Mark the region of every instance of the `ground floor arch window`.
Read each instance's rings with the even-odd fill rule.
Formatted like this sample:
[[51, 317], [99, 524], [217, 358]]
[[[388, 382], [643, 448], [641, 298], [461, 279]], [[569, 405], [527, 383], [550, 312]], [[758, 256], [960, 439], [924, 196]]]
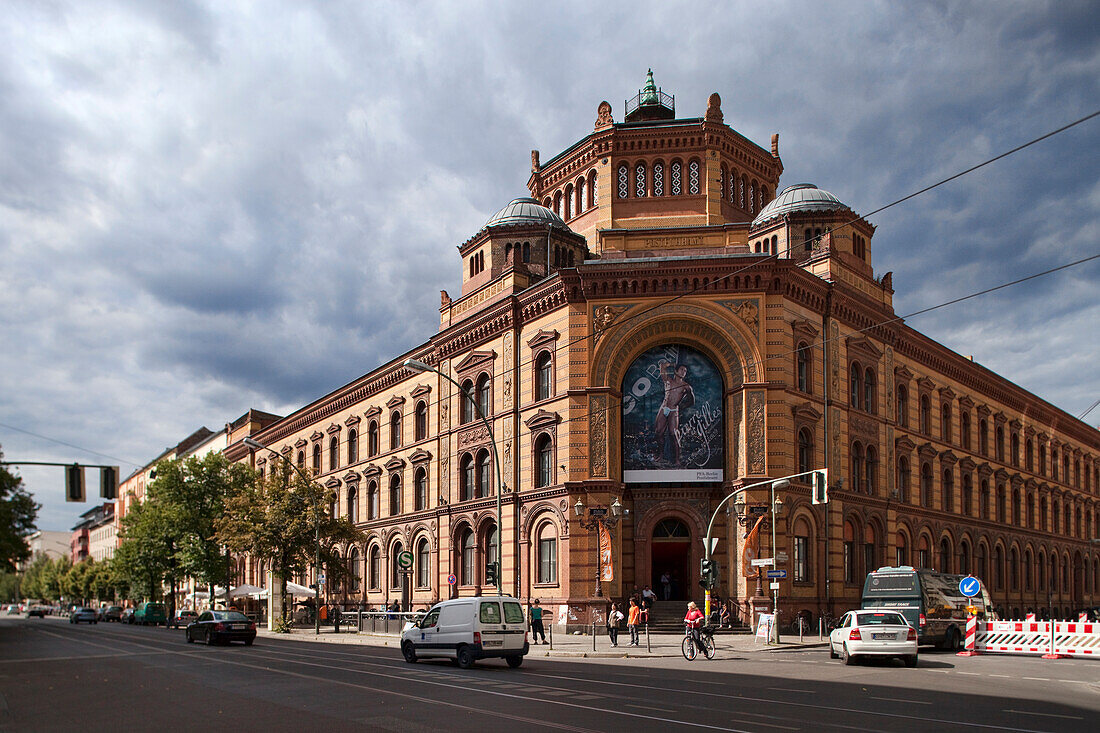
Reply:
[[558, 583], [558, 541], [556, 527], [550, 522], [545, 522], [539, 526], [536, 535], [536, 558], [537, 568], [536, 583], [545, 585]]
[[430, 544], [427, 538], [421, 538], [417, 545], [416, 557], [417, 565], [417, 588], [426, 588], [430, 587], [430, 567], [431, 563], [430, 554]]

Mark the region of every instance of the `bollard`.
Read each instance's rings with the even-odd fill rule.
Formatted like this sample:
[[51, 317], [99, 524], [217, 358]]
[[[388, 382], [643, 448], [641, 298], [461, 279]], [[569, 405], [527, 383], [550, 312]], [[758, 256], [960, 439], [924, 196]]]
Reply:
[[548, 624], [549, 632], [549, 643], [550, 651], [553, 651], [553, 623]]
[[803, 643], [804, 625], [804, 621], [803, 617], [799, 616], [798, 618], [799, 638], [799, 644]]
[[592, 649], [594, 653], [596, 650], [596, 626], [594, 621], [591, 628], [592, 644]]
[[645, 631], [647, 643], [647, 653], [651, 653], [650, 636], [649, 631], [648, 622], [647, 620], [645, 627]]
[[965, 643], [965, 650], [957, 652], [957, 656], [978, 656], [979, 652], [975, 649], [976, 643], [976, 633], [977, 621], [976, 617], [972, 615], [968, 615], [967, 619]]
[[824, 638], [824, 621], [823, 617], [819, 617], [819, 641], [822, 641]]

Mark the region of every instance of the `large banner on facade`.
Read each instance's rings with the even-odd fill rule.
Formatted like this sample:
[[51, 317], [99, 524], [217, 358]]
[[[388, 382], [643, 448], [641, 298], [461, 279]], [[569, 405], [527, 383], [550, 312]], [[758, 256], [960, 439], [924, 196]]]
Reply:
[[614, 569], [612, 559], [612, 552], [610, 531], [606, 525], [601, 522], [599, 525], [599, 534], [600, 576], [602, 582], [610, 582], [614, 580]]
[[628, 369], [622, 385], [622, 449], [624, 482], [710, 482], [723, 480], [724, 450], [723, 380], [720, 372], [707, 356], [688, 346], [670, 344], [650, 349], [634, 361]]

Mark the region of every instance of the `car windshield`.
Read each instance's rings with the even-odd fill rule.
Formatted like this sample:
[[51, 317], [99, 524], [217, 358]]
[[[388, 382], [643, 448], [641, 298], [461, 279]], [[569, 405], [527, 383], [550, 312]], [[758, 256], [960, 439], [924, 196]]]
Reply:
[[900, 614], [894, 613], [878, 612], [876, 613], [862, 613], [857, 615], [859, 626], [882, 625], [908, 625]]

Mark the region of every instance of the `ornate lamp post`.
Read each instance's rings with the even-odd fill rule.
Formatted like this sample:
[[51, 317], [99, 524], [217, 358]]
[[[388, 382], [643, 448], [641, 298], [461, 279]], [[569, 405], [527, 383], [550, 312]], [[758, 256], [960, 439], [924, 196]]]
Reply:
[[[614, 500], [609, 509], [604, 507], [597, 507], [589, 508], [586, 517], [585, 510], [585, 505], [579, 497], [573, 508], [578, 522], [582, 528], [590, 531], [597, 530], [602, 526], [610, 532], [611, 528], [615, 527], [625, 513], [629, 514], [629, 510], [624, 511], [618, 497]], [[595, 590], [595, 597], [602, 597], [602, 570], [603, 566], [602, 557], [597, 541], [597, 564]]]

